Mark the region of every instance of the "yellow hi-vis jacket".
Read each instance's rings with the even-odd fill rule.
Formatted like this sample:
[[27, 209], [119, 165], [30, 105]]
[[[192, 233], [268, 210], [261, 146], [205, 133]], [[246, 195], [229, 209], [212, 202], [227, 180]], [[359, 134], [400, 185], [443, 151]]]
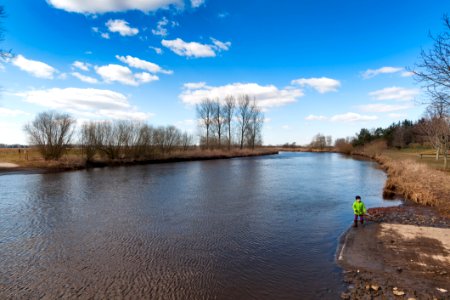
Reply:
[[353, 204], [353, 208], [355, 216], [356, 215], [364, 215], [367, 211], [363, 202], [361, 200], [360, 202], [356, 201]]

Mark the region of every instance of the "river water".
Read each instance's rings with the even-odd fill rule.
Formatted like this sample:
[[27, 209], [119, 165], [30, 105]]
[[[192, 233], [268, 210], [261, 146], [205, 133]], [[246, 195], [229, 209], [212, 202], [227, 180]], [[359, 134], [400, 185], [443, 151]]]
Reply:
[[0, 176], [0, 298], [76, 298], [215, 299], [336, 299], [343, 288], [342, 272], [335, 264], [335, 253], [339, 237], [351, 224], [353, 216], [351, 207], [355, 195], [360, 194], [367, 207], [399, 204], [382, 200], [382, 188], [387, 176], [371, 162], [356, 160], [330, 153], [282, 153], [278, 155], [250, 158], [97, 169], [51, 174], [13, 174]]

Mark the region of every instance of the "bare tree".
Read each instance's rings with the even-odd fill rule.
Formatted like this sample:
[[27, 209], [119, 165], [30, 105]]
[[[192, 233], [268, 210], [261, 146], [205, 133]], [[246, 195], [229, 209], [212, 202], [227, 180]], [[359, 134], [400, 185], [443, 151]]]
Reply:
[[192, 148], [193, 143], [193, 139], [194, 139], [192, 135], [186, 132], [184, 132], [181, 137], [181, 145], [184, 151], [187, 151], [191, 146]]
[[239, 97], [237, 111], [238, 126], [239, 130], [240, 140], [240, 149], [243, 149], [244, 143], [244, 139], [249, 128], [249, 124], [251, 119], [251, 112], [250, 97], [247, 95], [243, 95]]
[[81, 126], [80, 135], [80, 142], [84, 155], [85, 153], [86, 159], [87, 161], [91, 161], [95, 155], [98, 148], [97, 144], [97, 140], [96, 131], [97, 127], [95, 123], [93, 122], [88, 122], [90, 123], [85, 123]]
[[310, 144], [311, 147], [313, 148], [324, 149], [327, 145], [326, 137], [320, 133], [317, 133], [313, 138]]
[[[448, 15], [444, 15], [443, 19], [446, 31], [436, 36], [430, 34], [430, 38], [434, 41], [433, 46], [429, 51], [422, 50], [420, 56], [420, 61], [416, 65], [413, 71], [416, 80], [422, 84], [428, 91], [440, 95], [440, 101], [443, 101], [446, 105], [448, 107], [450, 103], [449, 99], [450, 91], [450, 20]], [[432, 100], [436, 100], [436, 97], [432, 97]]]
[[221, 141], [223, 132], [224, 122], [224, 116], [223, 118], [224, 113], [224, 109], [218, 99], [216, 99], [216, 100], [212, 102], [212, 125], [213, 133], [214, 131], [217, 135], [217, 140], [218, 146], [220, 149], [221, 145]]
[[134, 152], [134, 157], [136, 158], [140, 158], [147, 157], [151, 155], [152, 155], [153, 145], [153, 134], [154, 130], [153, 127], [146, 124], [143, 124], [139, 129], [138, 137], [135, 145]]
[[210, 127], [212, 123], [213, 117], [213, 102], [210, 98], [205, 98], [201, 103], [196, 106], [197, 114], [197, 115], [200, 120], [201, 126], [205, 128], [206, 132], [206, 148], [210, 148], [209, 147]]
[[25, 125], [24, 130], [27, 133], [30, 144], [35, 145], [39, 150], [45, 160], [53, 159], [57, 160], [61, 158], [71, 141], [74, 130], [75, 121], [69, 114], [59, 113], [52, 111], [44, 112], [37, 115], [33, 122]]
[[224, 119], [228, 133], [228, 150], [232, 149], [231, 148], [232, 138], [232, 125], [235, 107], [236, 107], [236, 101], [234, 97], [232, 96], [228, 96], [225, 98], [224, 111]]
[[255, 99], [254, 99], [251, 105], [250, 110], [250, 114], [249, 131], [248, 129], [249, 135], [249, 143], [251, 148], [254, 149], [256, 144], [261, 144], [262, 137], [261, 133], [264, 120], [264, 118], [263, 114], [261, 110], [257, 105]]

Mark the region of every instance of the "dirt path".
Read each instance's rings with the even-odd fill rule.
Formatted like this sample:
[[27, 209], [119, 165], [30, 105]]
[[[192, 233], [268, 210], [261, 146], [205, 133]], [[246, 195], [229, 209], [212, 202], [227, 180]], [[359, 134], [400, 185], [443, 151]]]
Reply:
[[341, 246], [337, 254], [337, 261], [345, 270], [345, 280], [348, 284], [348, 291], [340, 296], [344, 299], [400, 299], [399, 297], [406, 299], [450, 299], [450, 222], [438, 215], [430, 208], [413, 206], [415, 207], [402, 207], [374, 209], [368, 212], [374, 216], [370, 222], [357, 228], [351, 228], [343, 237]]

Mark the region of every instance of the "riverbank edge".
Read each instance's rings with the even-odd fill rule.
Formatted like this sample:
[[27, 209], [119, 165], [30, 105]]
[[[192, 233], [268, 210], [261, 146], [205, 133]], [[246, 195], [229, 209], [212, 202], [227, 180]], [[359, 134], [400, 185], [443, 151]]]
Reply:
[[[431, 171], [428, 167], [419, 165], [421, 164], [411, 161], [404, 162], [396, 161], [382, 154], [369, 154], [362, 152], [355, 152], [347, 155], [354, 158], [358, 157], [368, 159], [377, 163], [386, 173], [387, 177], [383, 190], [383, 198], [400, 198], [418, 204], [414, 209], [416, 211], [427, 208], [432, 209], [440, 217], [444, 218], [448, 224], [450, 214], [449, 203], [444, 203], [444, 199], [450, 199], [449, 197], [439, 197], [439, 189], [436, 189], [436, 182], [443, 180], [442, 177], [436, 181], [436, 177], [429, 179], [430, 171], [435, 175], [441, 171], [435, 170]], [[367, 270], [364, 270], [364, 266], [352, 266], [344, 261], [342, 256], [345, 247], [352, 247], [347, 244], [347, 239], [353, 235], [363, 235], [363, 231], [355, 233], [350, 226], [346, 231], [341, 234], [336, 251], [335, 258], [336, 264], [343, 269], [344, 282], [347, 286], [346, 291], [341, 293], [341, 299], [359, 299], [363, 296], [373, 298], [374, 296], [383, 299], [388, 296], [395, 297], [394, 290], [388, 290], [376, 285], [368, 285], [367, 283], [375, 281], [382, 282], [389, 282], [389, 274], [380, 273], [376, 274]], [[390, 217], [387, 219], [395, 219], [395, 223], [404, 224], [412, 222], [417, 223], [417, 218], [415, 214], [410, 215], [407, 222], [396, 214], [395, 210], [387, 210], [385, 213]], [[369, 222], [378, 227], [384, 224], [388, 224], [388, 221], [381, 218], [370, 220]], [[376, 210], [384, 208], [375, 207], [368, 210]], [[419, 290], [412, 290], [412, 294], [417, 294]], [[393, 208], [401, 208], [401, 204]], [[413, 225], [418, 228], [421, 225]], [[420, 178], [425, 180], [417, 180]]]
[[63, 161], [55, 163], [55, 162], [44, 165], [30, 167], [26, 166], [21, 166], [4, 168], [0, 167], [0, 175], [13, 174], [24, 174], [51, 173], [72, 171], [97, 168], [114, 167], [159, 164], [183, 162], [216, 160], [239, 158], [264, 156], [273, 155], [278, 155], [280, 151], [270, 150], [256, 150], [252, 152], [246, 151], [241, 153], [234, 151], [229, 153], [223, 152], [219, 154], [204, 154], [201, 152], [184, 156], [180, 155], [176, 155], [151, 159], [115, 160], [101, 160], [78, 162], [71, 161], [67, 162]]

